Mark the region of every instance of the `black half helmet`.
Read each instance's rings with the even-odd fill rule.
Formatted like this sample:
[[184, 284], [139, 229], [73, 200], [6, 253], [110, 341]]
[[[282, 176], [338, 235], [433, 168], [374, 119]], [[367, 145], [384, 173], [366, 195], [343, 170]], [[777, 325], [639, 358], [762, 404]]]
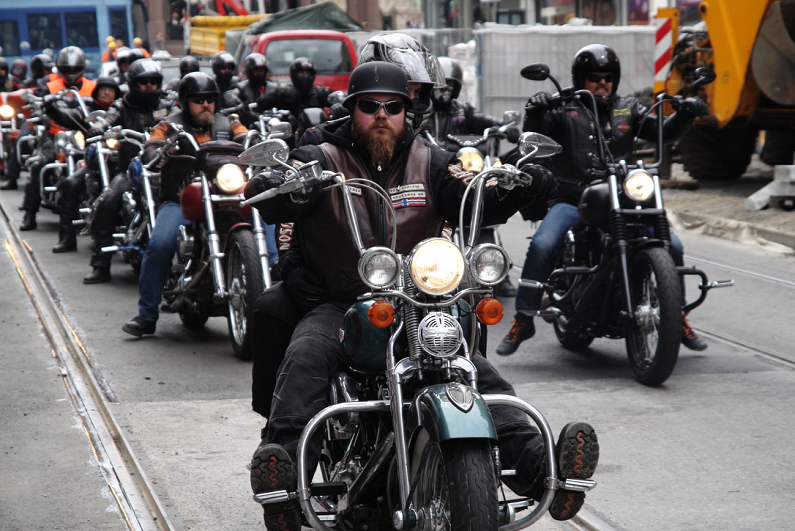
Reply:
[[200, 71], [200, 67], [198, 59], [190, 55], [186, 55], [180, 59], [179, 66], [180, 73], [180, 77], [183, 77], [188, 74], [194, 72]]
[[402, 69], [393, 64], [377, 61], [358, 65], [353, 71], [349, 79], [348, 96], [342, 103], [351, 111], [358, 95], [367, 94], [392, 94], [399, 95], [407, 105], [407, 109], [411, 108], [412, 102], [410, 96], [407, 77]]
[[[132, 63], [129, 68], [127, 74], [127, 79], [130, 97], [134, 102], [142, 105], [151, 106], [155, 104], [160, 98], [163, 79], [161, 68], [159, 63], [151, 59], [139, 59]], [[156, 88], [150, 90], [141, 90], [139, 83], [146, 80], [155, 82]]]
[[214, 55], [211, 62], [211, 66], [216, 79], [224, 83], [229, 83], [229, 82], [233, 76], [236, 65], [233, 56], [229, 53], [221, 50]]
[[214, 79], [206, 73], [200, 72], [194, 72], [186, 75], [181, 81], [178, 90], [178, 97], [180, 105], [184, 113], [189, 113], [189, 108], [188, 101], [191, 97], [198, 96], [211, 96], [216, 100], [215, 111], [217, 113], [219, 108], [218, 101], [218, 88]]
[[608, 46], [600, 44], [591, 44], [580, 49], [575, 56], [572, 63], [571, 72], [573, 85], [576, 90], [580, 90], [584, 88], [586, 74], [592, 72], [604, 72], [613, 74], [614, 78], [612, 88], [612, 95], [615, 95], [620, 81], [621, 69], [620, 62], [615, 52]]
[[[308, 91], [314, 84], [316, 73], [316, 68], [313, 62], [309, 59], [305, 57], [299, 57], [292, 62], [289, 67], [289, 72], [291, 80], [294, 86], [302, 92]], [[299, 75], [299, 72], [308, 72], [308, 75]]]
[[[244, 76], [252, 82], [259, 85], [264, 85], [267, 81], [267, 77], [269, 69], [269, 61], [263, 54], [257, 53], [250, 53], [244, 60], [242, 67], [242, 72]], [[260, 75], [254, 75], [251, 70], [258, 69], [264, 69], [264, 74]]]
[[104, 76], [96, 79], [96, 86], [91, 95], [96, 100], [98, 94], [98, 90], [103, 87], [112, 87], [115, 91], [115, 95], [114, 100], [120, 98], [122, 94], [119, 88], [118, 84], [114, 78], [109, 76]]
[[49, 55], [43, 54], [37, 54], [31, 60], [30, 68], [32, 76], [37, 80], [47, 74], [44, 71], [45, 68], [49, 69], [51, 74], [54, 65], [53, 60]]
[[86, 64], [86, 58], [83, 50], [75, 46], [69, 46], [59, 51], [56, 61], [56, 66], [58, 70], [58, 74], [71, 85], [75, 84], [82, 77], [85, 72]]

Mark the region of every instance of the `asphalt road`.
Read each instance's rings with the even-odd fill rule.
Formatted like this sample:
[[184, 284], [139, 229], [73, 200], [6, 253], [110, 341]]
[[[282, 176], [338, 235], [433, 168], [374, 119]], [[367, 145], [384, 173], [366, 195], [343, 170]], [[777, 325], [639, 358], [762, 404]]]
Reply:
[[[735, 342], [731, 344], [710, 335], [710, 349], [699, 354], [682, 349], [674, 375], [660, 388], [647, 388], [633, 381], [622, 340], [596, 340], [586, 353], [572, 353], [558, 346], [551, 326], [539, 322], [537, 335], [511, 357], [488, 356], [523, 397], [542, 410], [555, 430], [573, 418], [590, 421], [599, 432], [602, 454], [596, 478], [600, 485], [586, 498], [589, 509], [615, 528], [629, 531], [685, 529], [790, 530], [795, 514], [789, 441], [795, 434], [789, 422], [795, 408], [792, 393], [795, 365], [771, 360], [759, 351], [769, 351], [788, 358], [795, 336], [795, 327], [788, 326], [793, 307], [793, 257], [698, 235], [681, 234], [687, 255], [775, 277], [784, 283], [693, 261], [708, 272], [710, 279], [735, 278], [737, 287], [712, 292], [704, 305], [690, 316], [694, 326]], [[203, 331], [185, 330], [176, 315], [161, 316], [156, 336], [134, 339], [120, 331], [122, 323], [136, 314], [137, 280], [130, 266], [114, 259], [112, 283], [85, 287], [80, 280], [88, 272], [89, 238], [79, 237], [77, 253], [55, 255], [49, 251], [57, 239], [57, 217], [42, 211], [37, 231], [22, 233], [66, 313], [118, 401], [111, 405], [176, 529], [262, 529], [260, 509], [251, 501], [246, 466], [265, 420], [250, 411], [250, 364], [233, 358], [225, 320], [212, 317]], [[3, 308], [12, 323], [2, 325], [6, 348], [36, 350], [40, 357], [4, 361], [4, 367], [35, 372], [30, 382], [6, 370], [6, 379], [36, 397], [58, 396], [56, 372], [25, 300], [20, 281], [6, 259], [0, 271], [7, 284]], [[49, 497], [45, 503], [108, 519], [106, 528], [125, 528], [117, 513], [112, 513], [100, 482], [85, 484], [84, 507], [69, 497]], [[71, 438], [50, 435], [50, 444], [61, 444], [76, 456], [68, 465], [75, 478], [99, 478], [86, 441], [77, 431]], [[523, 260], [530, 227], [515, 216], [501, 232], [506, 247], [519, 266]], [[30, 477], [47, 477], [43, 450], [33, 456], [6, 453], [2, 471], [31, 469]], [[35, 495], [0, 485], [0, 529], [55, 529], [51, 525], [7, 527], [4, 508], [32, 500]], [[4, 411], [21, 412], [28, 396], [3, 381]], [[3, 192], [0, 198], [17, 225], [21, 192]], [[489, 332], [492, 346], [508, 331], [513, 302], [506, 299], [506, 319]], [[13, 442], [33, 449], [33, 431], [19, 430]], [[56, 407], [68, 409], [64, 394], [41, 405], [53, 416]], [[563, 529], [560, 525], [547, 520], [533, 529]], [[63, 529], [97, 529], [72, 525]], [[7, 434], [0, 442], [8, 449]]]

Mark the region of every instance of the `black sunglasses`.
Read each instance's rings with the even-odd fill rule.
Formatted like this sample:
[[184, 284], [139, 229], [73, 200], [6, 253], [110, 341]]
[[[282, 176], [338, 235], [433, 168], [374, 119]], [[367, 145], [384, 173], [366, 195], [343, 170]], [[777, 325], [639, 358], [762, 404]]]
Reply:
[[605, 83], [613, 83], [614, 77], [612, 73], [607, 74], [603, 75], [594, 73], [589, 73], [585, 75], [587, 80], [593, 83], [600, 83], [603, 79]]
[[209, 96], [195, 96], [190, 98], [190, 102], [195, 104], [200, 105], [206, 102], [209, 104], [214, 104], [216, 101], [216, 97], [211, 95]]
[[145, 86], [149, 86], [158, 87], [160, 84], [160, 80], [156, 78], [144, 78], [136, 80], [137, 84], [142, 87]]
[[382, 106], [385, 110], [388, 115], [399, 115], [404, 109], [405, 105], [403, 101], [395, 100], [384, 102], [380, 102], [375, 100], [365, 99], [357, 102], [356, 104], [360, 110], [362, 112], [366, 114], [377, 114], [380, 110]]

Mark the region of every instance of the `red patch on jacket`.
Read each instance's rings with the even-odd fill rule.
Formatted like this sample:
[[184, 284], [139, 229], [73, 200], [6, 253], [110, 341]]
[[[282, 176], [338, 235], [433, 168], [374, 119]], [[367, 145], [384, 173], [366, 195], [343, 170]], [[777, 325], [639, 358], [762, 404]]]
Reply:
[[623, 133], [628, 133], [631, 128], [629, 123], [625, 121], [619, 123], [616, 127], [619, 130]]

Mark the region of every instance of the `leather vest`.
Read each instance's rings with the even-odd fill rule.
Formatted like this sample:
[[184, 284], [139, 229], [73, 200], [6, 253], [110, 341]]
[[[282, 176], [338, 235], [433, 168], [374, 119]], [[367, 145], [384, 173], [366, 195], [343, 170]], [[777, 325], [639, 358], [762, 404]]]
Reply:
[[[331, 299], [354, 302], [357, 296], [370, 290], [361, 280], [358, 273], [359, 256], [351, 241], [340, 190], [333, 190], [326, 195], [325, 201], [314, 215], [300, 220], [301, 246], [307, 265], [323, 279], [328, 294]], [[396, 250], [398, 254], [407, 255], [421, 240], [441, 235], [444, 221], [437, 212], [430, 190], [430, 149], [415, 139], [409, 150], [405, 166], [397, 164], [387, 180], [386, 189], [393, 203], [398, 227]], [[372, 191], [351, 184], [353, 201], [364, 246], [368, 248], [378, 245], [389, 247], [395, 224], [386, 206]], [[354, 152], [325, 142], [320, 146], [327, 160], [329, 170], [342, 172], [348, 177], [369, 177], [366, 167]], [[379, 233], [384, 240], [379, 242]]]
[[[82, 77], [82, 85], [78, 92], [82, 97], [92, 97], [93, 92], [96, 87], [96, 83], [93, 81]], [[47, 83], [50, 94], [55, 94], [67, 88], [62, 77], [57, 77]], [[60, 131], [65, 131], [65, 129], [51, 121], [50, 124], [49, 133], [53, 135]]]

